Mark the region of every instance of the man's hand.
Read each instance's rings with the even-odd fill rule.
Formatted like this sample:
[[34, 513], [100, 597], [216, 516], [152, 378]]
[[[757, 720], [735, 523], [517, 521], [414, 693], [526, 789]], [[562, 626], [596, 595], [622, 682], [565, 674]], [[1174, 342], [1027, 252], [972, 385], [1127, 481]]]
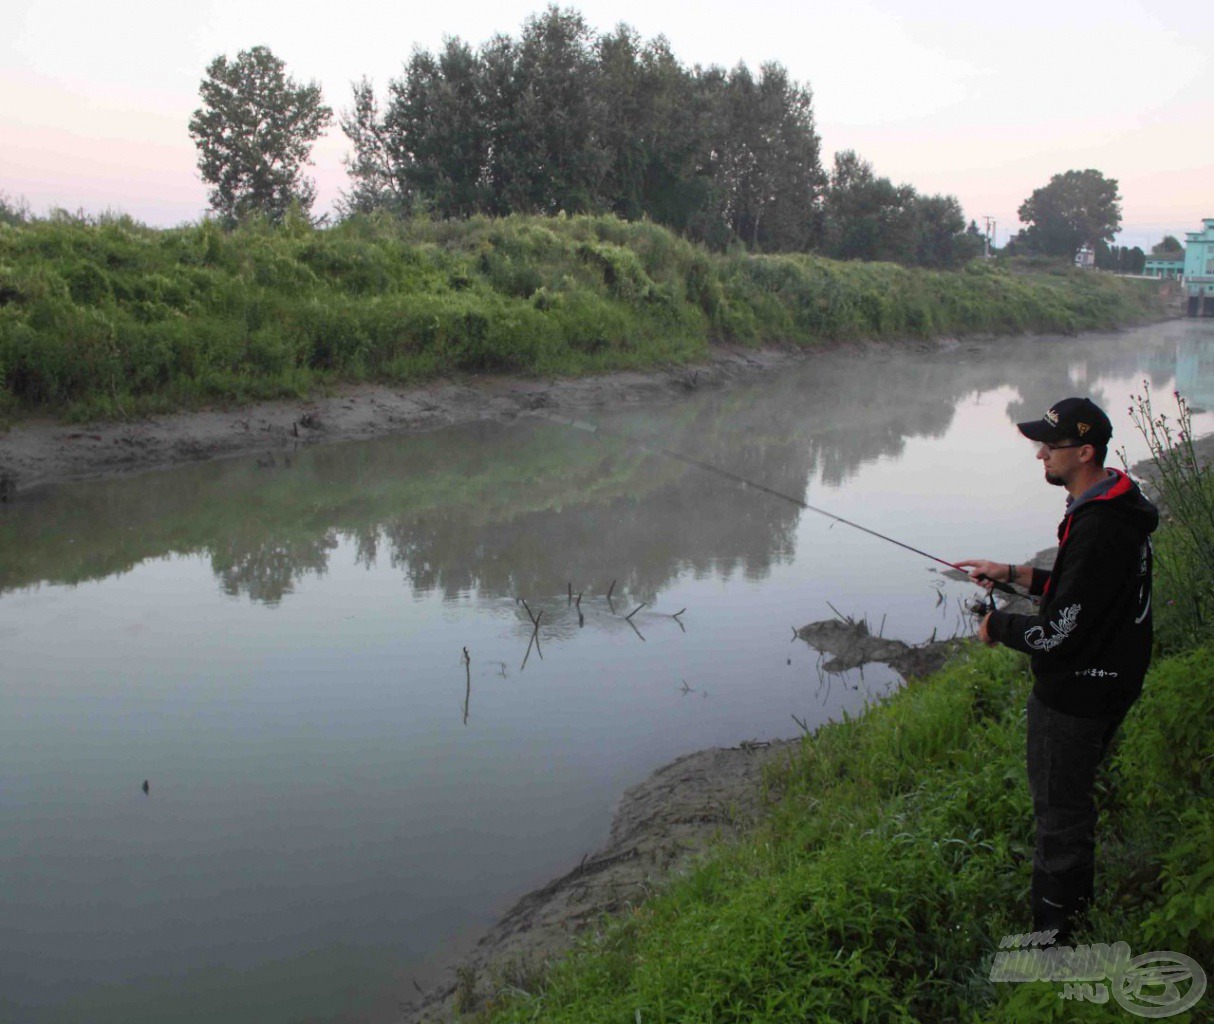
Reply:
[[968, 568], [971, 582], [984, 587], [988, 591], [992, 590], [992, 584], [996, 581], [1006, 580], [1008, 567], [1006, 563], [998, 563], [984, 559], [966, 559], [955, 563], [956, 568]]
[[992, 638], [988, 629], [988, 624], [990, 617], [990, 613], [987, 613], [982, 619], [978, 625], [977, 634], [978, 639], [987, 646], [992, 647], [997, 646], [997, 641]]

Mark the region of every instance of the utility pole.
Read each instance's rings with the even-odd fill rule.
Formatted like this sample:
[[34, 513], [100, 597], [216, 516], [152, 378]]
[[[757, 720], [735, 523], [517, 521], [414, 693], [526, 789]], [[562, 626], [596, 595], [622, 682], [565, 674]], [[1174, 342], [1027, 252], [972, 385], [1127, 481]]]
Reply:
[[985, 230], [984, 243], [984, 257], [989, 259], [991, 255], [991, 246], [994, 236], [996, 228], [996, 221], [991, 215], [984, 215]]

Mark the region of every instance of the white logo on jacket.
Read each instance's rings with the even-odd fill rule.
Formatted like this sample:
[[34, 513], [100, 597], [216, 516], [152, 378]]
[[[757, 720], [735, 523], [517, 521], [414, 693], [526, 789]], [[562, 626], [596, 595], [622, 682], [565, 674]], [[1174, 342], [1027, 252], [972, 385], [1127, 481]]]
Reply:
[[1054, 631], [1053, 635], [1047, 636], [1043, 626], [1035, 626], [1026, 631], [1024, 636], [1026, 644], [1033, 649], [1043, 651], [1048, 651], [1058, 646], [1066, 640], [1076, 627], [1078, 615], [1081, 609], [1081, 605], [1077, 603], [1062, 610], [1056, 620], [1049, 624]]

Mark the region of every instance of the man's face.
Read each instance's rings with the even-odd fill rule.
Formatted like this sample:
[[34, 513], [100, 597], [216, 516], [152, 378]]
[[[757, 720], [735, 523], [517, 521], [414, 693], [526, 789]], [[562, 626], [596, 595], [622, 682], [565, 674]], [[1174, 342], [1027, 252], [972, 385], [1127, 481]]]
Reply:
[[1040, 443], [1038, 447], [1037, 458], [1043, 461], [1046, 482], [1056, 486], [1065, 486], [1069, 478], [1082, 463], [1080, 455], [1082, 449], [1088, 446], [1076, 440], [1065, 440], [1055, 443]]

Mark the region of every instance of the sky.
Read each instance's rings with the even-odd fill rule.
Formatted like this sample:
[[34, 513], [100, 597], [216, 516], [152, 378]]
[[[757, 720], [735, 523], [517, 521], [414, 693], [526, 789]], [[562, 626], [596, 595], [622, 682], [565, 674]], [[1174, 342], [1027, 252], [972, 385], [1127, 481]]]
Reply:
[[[933, 0], [750, 0], [585, 0], [572, 4], [598, 32], [625, 21], [647, 39], [663, 34], [684, 65], [780, 63], [812, 91], [825, 166], [839, 150], [854, 149], [882, 175], [926, 193], [955, 194], [969, 219], [995, 220], [998, 245], [1019, 227], [1015, 211], [1031, 192], [1065, 170], [1095, 168], [1121, 185], [1123, 227], [1117, 243], [1148, 249], [1167, 233], [1184, 240], [1214, 208], [1214, 4], [1193, 0], [1167, 5], [1120, 0], [1027, 0], [1001, 4]], [[42, 214], [55, 207], [97, 213], [112, 210], [161, 227], [197, 220], [208, 208], [188, 127], [206, 67], [214, 58], [265, 44], [284, 62], [297, 82], [317, 81], [336, 113], [351, 106], [351, 83], [367, 76], [382, 97], [415, 48], [435, 50], [451, 35], [478, 47], [498, 32], [517, 37], [526, 18], [546, 6], [541, 0], [453, 0], [438, 4], [248, 0], [197, 0], [187, 6], [156, 0], [8, 0], [0, 49], [0, 192]], [[342, 160], [351, 147], [335, 123], [312, 151], [320, 214], [349, 187]]]

